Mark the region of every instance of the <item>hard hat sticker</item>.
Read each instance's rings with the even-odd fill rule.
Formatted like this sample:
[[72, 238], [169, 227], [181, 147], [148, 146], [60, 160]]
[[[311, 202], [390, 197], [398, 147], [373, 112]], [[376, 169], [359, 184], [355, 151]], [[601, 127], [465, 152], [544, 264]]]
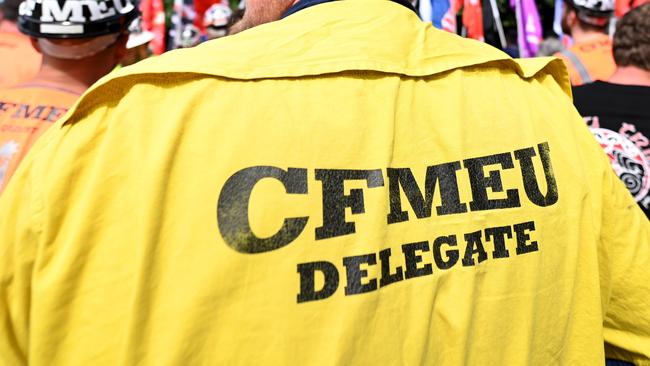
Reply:
[[40, 32], [47, 34], [84, 34], [84, 29], [83, 25], [77, 25], [79, 24], [71, 25], [47, 24], [40, 24]]

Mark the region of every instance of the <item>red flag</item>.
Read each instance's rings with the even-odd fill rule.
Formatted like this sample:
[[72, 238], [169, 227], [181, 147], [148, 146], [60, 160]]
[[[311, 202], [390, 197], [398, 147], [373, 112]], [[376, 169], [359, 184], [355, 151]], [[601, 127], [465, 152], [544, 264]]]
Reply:
[[457, 33], [457, 29], [456, 16], [460, 10], [463, 4], [462, 1], [464, 0], [449, 0], [449, 9], [444, 15], [441, 22], [443, 29], [449, 32], [453, 33]]
[[484, 40], [483, 17], [481, 0], [449, 0], [449, 9], [442, 18], [441, 24], [443, 29], [450, 32], [455, 33], [457, 32], [456, 16], [463, 7], [463, 13], [462, 20], [463, 24], [467, 30], [467, 37], [483, 41]]
[[140, 10], [142, 14], [142, 29], [152, 32], [154, 34], [154, 38], [150, 43], [150, 47], [153, 53], [157, 55], [162, 54], [165, 50], [166, 34], [165, 13], [163, 0], [142, 0], [140, 4]]
[[464, 25], [467, 30], [467, 36], [470, 38], [482, 41], [484, 41], [483, 16], [481, 0], [464, 0], [464, 6], [462, 20]]

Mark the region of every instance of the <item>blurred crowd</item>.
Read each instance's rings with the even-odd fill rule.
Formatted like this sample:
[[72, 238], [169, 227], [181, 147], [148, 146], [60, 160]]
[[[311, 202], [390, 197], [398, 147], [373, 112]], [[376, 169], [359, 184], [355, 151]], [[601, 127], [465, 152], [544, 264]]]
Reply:
[[[220, 0], [143, 0], [137, 3], [130, 0], [108, 0], [101, 2], [77, 0], [3, 0], [0, 14], [0, 134], [0, 193], [32, 144], [45, 130], [68, 110], [85, 90], [102, 77], [118, 69], [170, 50], [197, 46], [203, 42], [226, 36], [231, 26], [241, 18], [245, 10], [245, 2], [231, 4]], [[534, 48], [538, 56], [557, 56], [564, 61], [574, 90], [576, 106], [609, 156], [614, 167], [646, 213], [650, 215], [650, 112], [645, 104], [650, 94], [650, 4], [636, 1], [624, 4], [610, 0], [567, 0], [562, 2], [559, 20], [563, 37], [547, 39]], [[513, 53], [504, 41], [503, 48], [510, 53], [524, 55], [525, 41]], [[422, 2], [416, 2], [413, 7], [420, 9], [422, 18], [435, 18], [435, 14], [424, 15]], [[467, 29], [459, 27], [457, 32], [467, 34]]]

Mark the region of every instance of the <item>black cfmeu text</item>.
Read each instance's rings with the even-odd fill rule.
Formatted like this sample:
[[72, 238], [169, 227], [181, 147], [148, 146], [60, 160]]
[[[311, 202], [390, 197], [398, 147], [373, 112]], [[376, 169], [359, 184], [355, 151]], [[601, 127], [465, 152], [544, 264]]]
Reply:
[[[355, 222], [346, 216], [346, 210], [356, 215], [365, 214], [364, 189], [345, 189], [346, 181], [361, 181], [369, 190], [387, 185], [388, 210], [385, 224], [392, 225], [414, 219], [404, 207], [407, 203], [417, 219], [439, 216], [468, 214], [474, 212], [521, 207], [523, 199], [541, 207], [553, 206], [558, 200], [558, 189], [552, 166], [548, 142], [513, 151], [428, 166], [424, 178], [424, 186], [421, 190], [411, 169], [407, 167], [363, 170], [341, 169], [314, 169], [314, 178], [322, 183], [322, 225], [314, 229], [314, 237], [316, 241], [354, 234], [356, 230]], [[508, 226], [484, 228], [478, 231], [463, 233], [432, 233], [430, 239], [401, 245], [400, 266], [390, 265], [393, 254], [390, 248], [377, 252], [342, 258], [342, 268], [346, 279], [345, 295], [351, 295], [373, 291], [399, 281], [432, 274], [434, 265], [440, 270], [447, 270], [457, 265], [472, 266], [491, 257], [495, 259], [511, 257], [505, 242], [512, 241], [516, 256], [539, 250], [539, 243], [530, 237], [535, 230], [535, 222], [523, 220]], [[248, 254], [263, 253], [279, 249], [293, 243], [305, 230], [309, 216], [285, 218], [281, 228], [271, 237], [258, 237], [251, 229], [248, 212], [252, 190], [263, 179], [274, 179], [280, 182], [288, 195], [305, 195], [309, 192], [308, 169], [267, 166], [254, 166], [242, 169], [232, 175], [222, 187], [217, 204], [217, 221], [220, 232], [226, 244], [238, 252]], [[300, 279], [300, 290], [296, 301], [303, 302], [323, 299], [330, 296], [337, 290], [341, 274], [335, 264], [325, 261], [296, 264]], [[511, 169], [518, 170], [523, 188], [504, 187], [500, 172]], [[464, 170], [472, 196], [463, 201], [459, 189], [459, 171]], [[381, 266], [380, 278], [368, 279], [367, 266]], [[321, 289], [315, 289], [315, 274], [318, 270], [324, 275], [325, 282]], [[541, 165], [545, 182], [541, 185], [535, 170], [535, 159]], [[434, 207], [434, 195], [436, 191], [441, 199]], [[485, 242], [492, 242], [490, 254], [485, 248]], [[500, 193], [500, 198], [491, 198], [491, 193]], [[429, 253], [430, 263], [425, 260], [425, 253]]]

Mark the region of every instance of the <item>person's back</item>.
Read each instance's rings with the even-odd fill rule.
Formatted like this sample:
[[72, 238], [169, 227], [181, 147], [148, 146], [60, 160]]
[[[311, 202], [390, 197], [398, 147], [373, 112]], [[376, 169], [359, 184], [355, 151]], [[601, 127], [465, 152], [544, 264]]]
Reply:
[[80, 96], [77, 92], [66, 90], [56, 86], [50, 85], [31, 84], [5, 89], [0, 89], [0, 192], [2, 192], [5, 185], [29, 149], [42, 133], [48, 128], [68, 110]]
[[565, 60], [572, 85], [582, 85], [601, 80], [606, 80], [612, 75], [615, 70], [615, 65], [612, 58], [612, 39], [606, 34], [597, 34], [587, 40], [575, 43], [565, 50], [555, 55]]
[[574, 43], [571, 47], [554, 55], [563, 60], [568, 70], [572, 85], [583, 85], [599, 80], [607, 80], [614, 72], [616, 67], [612, 55], [612, 40], [606, 33], [609, 21], [614, 8], [614, 0], [605, 0], [596, 2], [585, 0], [569, 0], [564, 3], [562, 22], [563, 31], [573, 37]]
[[585, 119], [600, 144], [606, 151], [617, 174], [626, 185], [648, 217], [650, 217], [650, 109], [646, 105], [650, 99], [650, 4], [645, 4], [629, 13], [618, 23], [614, 41], [614, 56], [619, 67], [611, 79], [607, 82], [602, 81], [574, 88], [574, 102], [580, 113]]
[[41, 65], [41, 55], [32, 46], [29, 38], [19, 32], [15, 23], [18, 12], [18, 6], [21, 0], [6, 0], [0, 3], [0, 88], [11, 86], [30, 80], [36, 76]]
[[[650, 361], [650, 323], [647, 275], [650, 228], [571, 105], [560, 62], [539, 59], [517, 62], [487, 46], [433, 29], [409, 10], [389, 1], [350, 0], [314, 5], [278, 21], [190, 49], [143, 61], [92, 88], [71, 113], [43, 136], [0, 199], [0, 315], [7, 325], [0, 330], [0, 360], [13, 365], [28, 359], [31, 365], [107, 364], [173, 365], [181, 364], [268, 365], [296, 364], [589, 365], [603, 363], [605, 341], [608, 355], [641, 363]], [[255, 14], [255, 2], [249, 0], [247, 14]], [[624, 227], [618, 224], [623, 215], [630, 215]]]
[[[119, 12], [112, 2], [104, 2], [102, 7], [97, 3], [85, 3], [74, 0], [42, 0], [37, 7], [33, 1], [23, 3], [18, 20], [20, 31], [30, 36], [29, 41], [43, 56], [43, 62], [37, 74], [30, 80], [12, 87], [0, 88], [0, 148], [4, 148], [0, 155], [0, 195], [23, 158], [39, 136], [71, 107], [81, 94], [100, 78], [112, 71], [125, 54], [128, 35], [127, 24], [137, 16], [137, 11], [128, 1], [120, 4]], [[77, 18], [79, 12], [83, 14], [84, 6], [91, 10], [87, 18]], [[55, 18], [49, 13], [57, 13]], [[67, 14], [62, 9], [70, 10]], [[126, 13], [119, 13], [123, 8]]]
[[626, 85], [600, 81], [592, 84], [581, 86], [574, 90], [574, 103], [587, 122], [596, 138], [607, 153], [618, 175], [625, 183], [628, 188], [648, 217], [650, 216], [650, 109], [642, 107], [650, 101], [650, 87], [638, 85]]

